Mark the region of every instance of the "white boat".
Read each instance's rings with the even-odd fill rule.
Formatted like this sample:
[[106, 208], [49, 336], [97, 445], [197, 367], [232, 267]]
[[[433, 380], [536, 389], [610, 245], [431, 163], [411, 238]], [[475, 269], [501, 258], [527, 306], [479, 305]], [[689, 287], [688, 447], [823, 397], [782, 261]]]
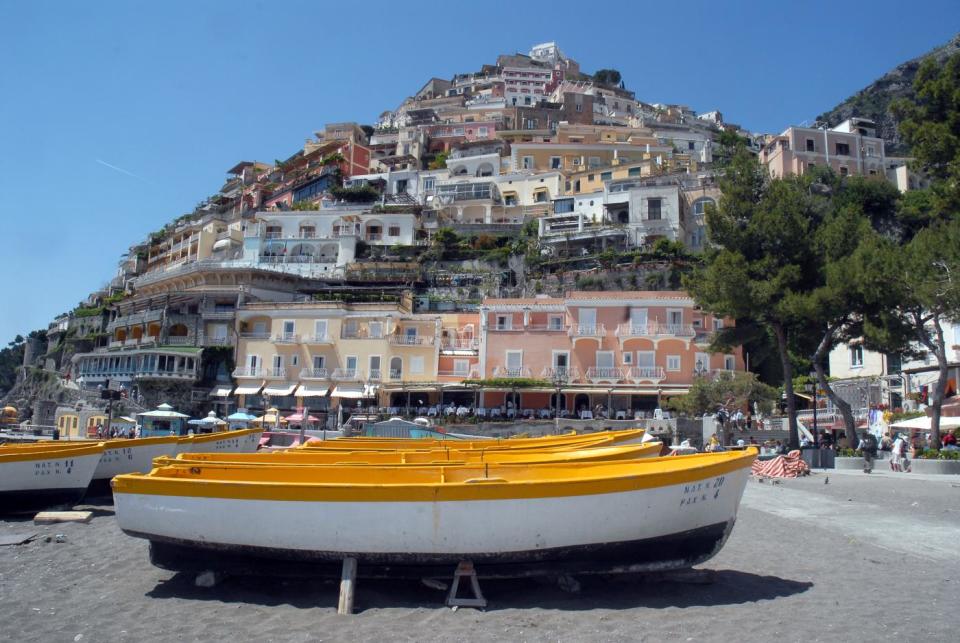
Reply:
[[0, 450], [0, 514], [30, 511], [61, 505], [75, 504], [83, 497], [98, 465], [104, 448], [103, 443], [68, 442], [59, 444], [4, 445]]
[[108, 440], [104, 443], [105, 447], [100, 462], [93, 476], [88, 494], [94, 496], [110, 493], [110, 481], [114, 476], [129, 473], [144, 473], [152, 470], [154, 458], [165, 456], [173, 457], [180, 453], [206, 452], [237, 453], [252, 452], [256, 450], [262, 430], [257, 428], [237, 431], [225, 431], [181, 437], [174, 436]]
[[234, 572], [262, 568], [268, 573], [323, 573], [346, 556], [357, 557], [363, 575], [387, 568], [395, 575], [405, 571], [443, 568], [447, 574], [460, 560], [471, 559], [485, 575], [522, 575], [539, 571], [635, 571], [686, 568], [709, 559], [722, 547], [732, 527], [756, 451], [610, 462], [522, 465], [479, 464], [412, 467], [278, 467], [205, 464], [159, 467], [147, 475], [119, 476], [113, 481], [118, 523], [125, 533], [150, 540], [153, 564], [170, 570], [221, 569]]

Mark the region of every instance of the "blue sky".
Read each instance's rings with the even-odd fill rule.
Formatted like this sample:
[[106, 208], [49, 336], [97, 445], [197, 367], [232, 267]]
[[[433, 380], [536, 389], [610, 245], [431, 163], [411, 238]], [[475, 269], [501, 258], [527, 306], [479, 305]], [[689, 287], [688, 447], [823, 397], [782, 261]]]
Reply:
[[701, 112], [719, 108], [728, 119], [755, 131], [776, 131], [816, 116], [896, 65], [948, 40], [958, 29], [957, 1], [908, 3], [880, 0], [867, 3], [706, 2], [666, 3], [517, 2], [453, 3], [361, 3], [198, 1], [80, 3], [0, 0], [0, 214], [6, 243], [1, 262], [5, 306], [0, 311], [0, 346], [17, 334], [40, 328], [115, 275], [118, 258], [132, 244], [218, 190], [228, 169], [238, 161], [286, 158], [326, 122], [349, 120], [368, 122], [412, 93], [428, 78], [475, 70], [501, 53], [527, 50], [533, 43], [554, 40], [587, 71], [615, 67], [642, 101], [684, 103]]

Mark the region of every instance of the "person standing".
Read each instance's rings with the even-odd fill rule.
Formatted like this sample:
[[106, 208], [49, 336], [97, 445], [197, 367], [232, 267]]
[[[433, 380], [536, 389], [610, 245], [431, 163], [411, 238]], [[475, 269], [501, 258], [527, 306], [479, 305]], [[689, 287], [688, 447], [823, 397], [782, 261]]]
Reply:
[[893, 471], [898, 472], [903, 471], [903, 463], [906, 444], [901, 434], [897, 434], [892, 446], [890, 466]]
[[876, 437], [868, 431], [864, 433], [860, 442], [859, 447], [862, 453], [864, 461], [864, 473], [871, 473], [877, 453], [877, 444]]

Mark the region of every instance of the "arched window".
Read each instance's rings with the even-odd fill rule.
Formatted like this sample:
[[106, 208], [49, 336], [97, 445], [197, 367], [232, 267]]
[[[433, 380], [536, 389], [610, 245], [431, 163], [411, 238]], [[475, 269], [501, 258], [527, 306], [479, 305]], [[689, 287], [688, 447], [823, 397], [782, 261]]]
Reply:
[[400, 379], [403, 373], [402, 370], [402, 357], [392, 357], [390, 361], [390, 379]]

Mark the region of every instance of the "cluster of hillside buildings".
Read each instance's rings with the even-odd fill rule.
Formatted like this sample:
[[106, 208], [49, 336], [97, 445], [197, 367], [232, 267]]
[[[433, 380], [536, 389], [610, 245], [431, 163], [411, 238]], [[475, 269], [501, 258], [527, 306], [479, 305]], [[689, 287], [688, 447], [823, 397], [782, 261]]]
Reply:
[[[175, 384], [192, 390], [193, 400], [229, 408], [334, 408], [345, 400], [384, 407], [454, 400], [498, 408], [510, 394], [518, 408], [557, 407], [574, 412], [602, 401], [626, 412], [655, 409], [662, 397], [686, 392], [695, 376], [718, 370], [744, 370], [743, 354], [712, 355], [704, 351], [711, 332], [726, 322], [698, 312], [687, 294], [676, 292], [572, 292], [560, 297], [504, 299], [496, 287], [467, 302], [461, 286], [482, 278], [468, 273], [422, 276], [404, 252], [424, 248], [442, 227], [468, 235], [512, 236], [534, 220], [543, 255], [558, 256], [597, 247], [642, 248], [661, 238], [679, 242], [696, 252], [704, 247], [704, 211], [720, 197], [715, 174], [719, 135], [728, 129], [743, 137], [774, 176], [801, 173], [816, 165], [828, 165], [841, 175], [877, 175], [905, 190], [919, 185], [902, 158], [888, 158], [871, 122], [853, 118], [831, 129], [792, 127], [779, 135], [756, 135], [724, 121], [719, 111], [699, 115], [683, 105], [646, 104], [622, 86], [597, 82], [551, 42], [449, 79], [433, 78], [395, 109], [383, 112], [375, 125], [329, 123], [283, 162], [242, 161], [228, 169], [224, 186], [190, 213], [130, 249], [106, 291], [92, 295], [87, 306], [55, 320], [49, 330], [50, 346], [71, 347], [54, 355], [55, 367], [85, 387], [120, 384], [139, 392]], [[539, 380], [538, 386], [512, 390], [510, 379]], [[446, 304], [437, 308], [424, 293], [446, 292]]]

